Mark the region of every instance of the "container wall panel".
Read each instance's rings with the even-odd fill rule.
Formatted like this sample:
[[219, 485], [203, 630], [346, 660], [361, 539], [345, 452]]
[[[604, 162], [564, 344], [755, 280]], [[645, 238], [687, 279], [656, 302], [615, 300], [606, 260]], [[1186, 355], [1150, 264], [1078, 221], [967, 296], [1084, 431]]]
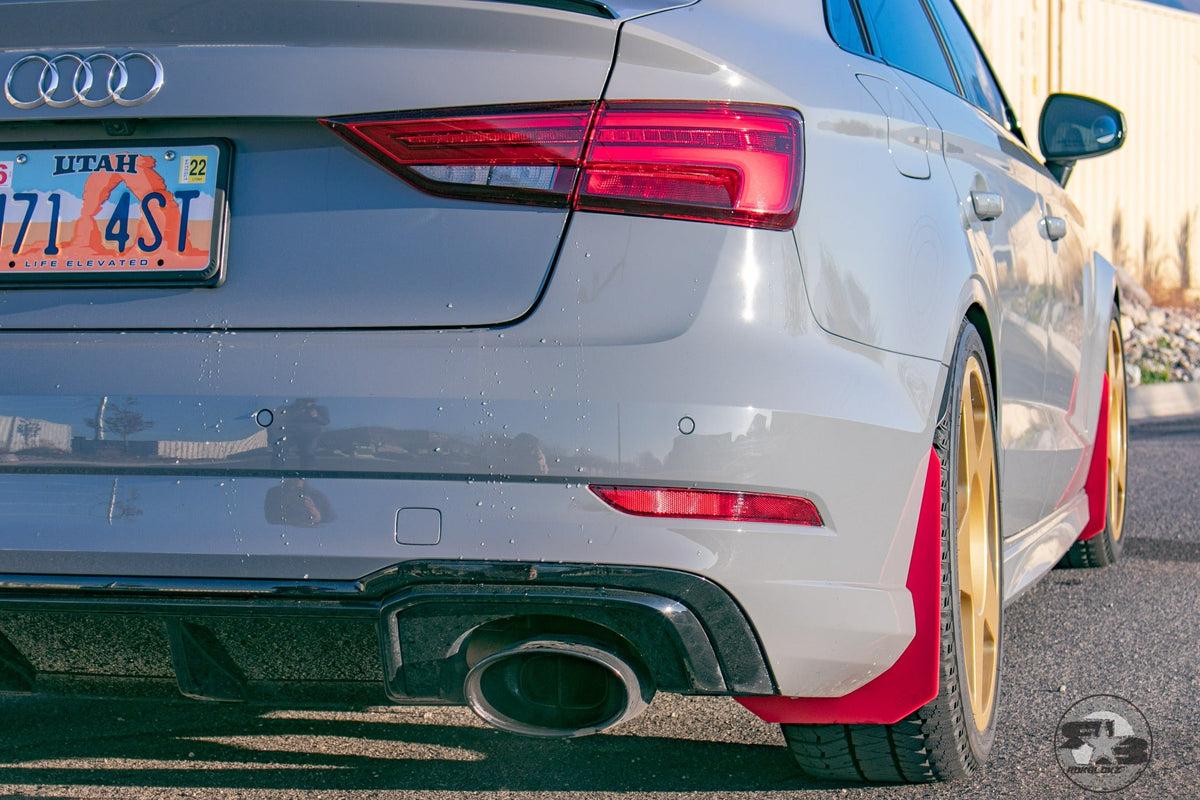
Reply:
[[960, 0], [960, 5], [986, 49], [1035, 150], [1038, 114], [1047, 94], [1056, 91], [1090, 95], [1110, 102], [1125, 111], [1129, 130], [1127, 145], [1116, 154], [1078, 164], [1069, 187], [1086, 216], [1095, 245], [1164, 297], [1183, 283], [1200, 284], [1200, 266], [1194, 250], [1200, 250], [1195, 230], [1200, 224], [1200, 158], [1192, 132], [1200, 129], [1200, 80], [1200, 16], [1135, 0]]

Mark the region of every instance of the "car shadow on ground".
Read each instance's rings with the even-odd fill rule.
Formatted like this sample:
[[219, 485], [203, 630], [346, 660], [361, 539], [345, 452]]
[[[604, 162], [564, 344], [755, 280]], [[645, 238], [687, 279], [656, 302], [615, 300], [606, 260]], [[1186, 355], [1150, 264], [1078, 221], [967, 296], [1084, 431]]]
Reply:
[[[0, 701], [0, 708], [16, 736], [0, 746], [0, 796], [17, 787], [113, 786], [113, 790], [155, 787], [187, 789], [340, 791], [383, 790], [466, 792], [749, 792], [839, 788], [835, 785], [803, 779], [782, 745], [654, 736], [653, 730], [595, 736], [577, 740], [542, 740], [517, 737], [480, 726], [469, 713], [459, 709], [407, 709], [350, 715], [355, 719], [338, 718], [331, 712], [262, 713], [251, 708], [177, 703], [160, 704], [83, 701], [70, 706], [59, 700], [20, 699]], [[43, 734], [21, 736], [22, 724], [44, 728]]]
[[1164, 539], [1140, 537], [1131, 537], [1127, 540], [1123, 556], [1129, 558], [1164, 562], [1187, 563], [1200, 563], [1200, 542], [1193, 542]]

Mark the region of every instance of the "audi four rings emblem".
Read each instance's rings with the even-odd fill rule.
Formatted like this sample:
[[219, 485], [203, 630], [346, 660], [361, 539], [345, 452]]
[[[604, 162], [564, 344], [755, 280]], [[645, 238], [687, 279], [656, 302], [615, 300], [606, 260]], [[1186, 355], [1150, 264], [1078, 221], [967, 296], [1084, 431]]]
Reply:
[[36, 54], [23, 57], [10, 68], [3, 86], [8, 103], [19, 109], [28, 110], [44, 105], [55, 109], [67, 108], [78, 104], [91, 108], [98, 108], [113, 103], [127, 108], [146, 103], [159, 93], [164, 83], [163, 66], [156, 56], [145, 52], [136, 51], [118, 55], [99, 51], [86, 56], [70, 53], [48, 56]]

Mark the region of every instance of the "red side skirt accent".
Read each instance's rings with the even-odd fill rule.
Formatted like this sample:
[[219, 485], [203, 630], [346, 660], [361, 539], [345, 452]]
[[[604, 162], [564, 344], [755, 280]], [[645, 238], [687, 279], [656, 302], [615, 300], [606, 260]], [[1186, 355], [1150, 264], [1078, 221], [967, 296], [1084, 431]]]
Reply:
[[766, 722], [789, 723], [890, 724], [900, 721], [936, 697], [938, 688], [941, 600], [941, 463], [932, 447], [906, 585], [913, 599], [916, 632], [910, 644], [892, 666], [864, 686], [844, 696], [832, 698], [740, 697], [739, 702]]
[[1078, 538], [1079, 542], [1089, 540], [1104, 530], [1107, 523], [1108, 434], [1109, 412], [1109, 379], [1107, 373], [1103, 377], [1103, 386], [1093, 452], [1084, 489], [1088, 499], [1089, 520]]

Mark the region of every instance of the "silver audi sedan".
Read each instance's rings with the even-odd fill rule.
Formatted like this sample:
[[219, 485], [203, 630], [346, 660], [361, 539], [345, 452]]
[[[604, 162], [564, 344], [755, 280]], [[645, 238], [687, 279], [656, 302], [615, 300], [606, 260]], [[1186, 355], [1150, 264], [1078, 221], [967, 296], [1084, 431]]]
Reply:
[[816, 777], [919, 782], [968, 775], [984, 762], [995, 737], [1005, 606], [1056, 564], [1103, 566], [1120, 556], [1126, 484], [1124, 371], [1114, 268], [1090, 249], [1064, 185], [1077, 161], [1118, 148], [1126, 135], [1121, 112], [1084, 96], [1051, 95], [1038, 122], [1039, 159], [953, 0], [265, 0], [0, 2], [0, 375], [0, 691], [168, 696], [275, 704], [467, 703], [486, 722], [517, 734], [567, 738], [609, 729], [639, 713], [657, 692], [731, 696], [782, 730], [801, 768]]

